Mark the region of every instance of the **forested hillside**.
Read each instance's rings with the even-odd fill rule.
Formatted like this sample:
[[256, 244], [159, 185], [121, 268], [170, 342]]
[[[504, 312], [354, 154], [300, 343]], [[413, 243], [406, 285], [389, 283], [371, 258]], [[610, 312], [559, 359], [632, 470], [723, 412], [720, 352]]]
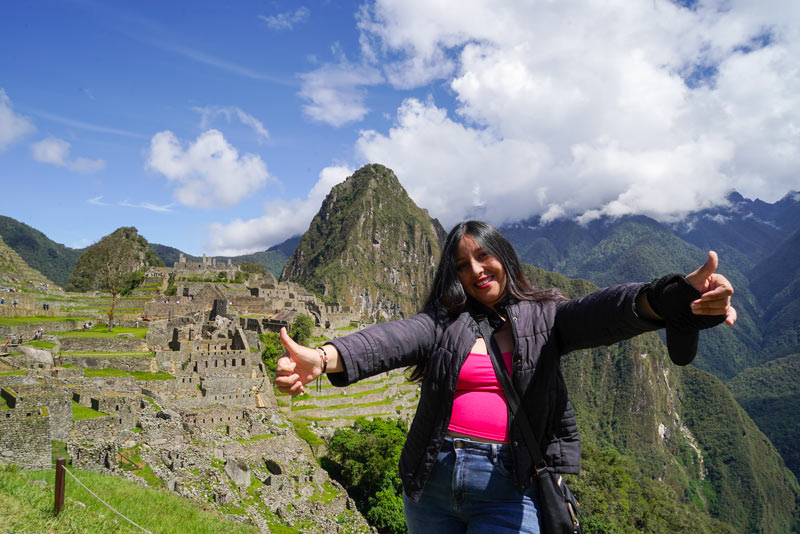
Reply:
[[61, 286], [65, 286], [70, 275], [77, 264], [78, 259], [82, 253], [82, 249], [73, 249], [53, 241], [41, 232], [10, 217], [0, 216], [0, 235], [8, 246], [20, 255], [25, 262], [32, 268], [40, 272], [46, 277]]
[[[713, 532], [720, 527], [695, 517], [692, 510], [706, 511], [713, 517], [735, 526], [737, 532], [790, 532], [797, 527], [795, 501], [800, 493], [796, 478], [785, 466], [781, 457], [719, 379], [692, 366], [678, 367], [671, 363], [661, 342], [655, 334], [646, 334], [613, 346], [574, 352], [563, 359], [563, 369], [586, 448], [583, 458], [586, 465], [576, 484], [588, 513], [599, 514], [597, 520], [609, 523], [607, 532], [614, 532], [612, 526], [624, 532], [634, 526], [644, 532]], [[526, 265], [526, 273], [536, 285], [558, 287], [574, 299], [594, 287], [585, 281], [568, 279]], [[608, 478], [613, 472], [618, 483], [608, 486]], [[638, 490], [628, 494], [634, 484]], [[679, 507], [672, 498], [684, 503]]]

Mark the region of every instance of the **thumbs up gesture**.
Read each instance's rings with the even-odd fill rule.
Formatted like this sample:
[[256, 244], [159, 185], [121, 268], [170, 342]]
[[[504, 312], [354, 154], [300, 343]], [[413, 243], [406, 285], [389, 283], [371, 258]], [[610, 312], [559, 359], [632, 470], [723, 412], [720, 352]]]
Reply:
[[707, 261], [695, 271], [685, 276], [686, 281], [701, 293], [701, 297], [691, 303], [692, 312], [697, 315], [726, 315], [725, 323], [732, 326], [738, 317], [736, 311], [730, 304], [731, 297], [734, 291], [731, 283], [722, 275], [716, 272], [718, 265], [718, 257], [716, 252], [709, 251]]
[[287, 352], [276, 361], [276, 373], [275, 384], [282, 393], [287, 393], [291, 395], [297, 395], [304, 392], [303, 386], [318, 377], [322, 374], [322, 360], [318, 350], [298, 344], [288, 334], [285, 328], [280, 329], [280, 339]]

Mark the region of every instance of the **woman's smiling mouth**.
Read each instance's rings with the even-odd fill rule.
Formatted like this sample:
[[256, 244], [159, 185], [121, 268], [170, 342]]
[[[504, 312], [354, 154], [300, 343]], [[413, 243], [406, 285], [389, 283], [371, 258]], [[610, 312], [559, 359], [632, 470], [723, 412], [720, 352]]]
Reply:
[[485, 276], [476, 281], [474, 285], [478, 288], [482, 289], [486, 288], [493, 280], [493, 276]]

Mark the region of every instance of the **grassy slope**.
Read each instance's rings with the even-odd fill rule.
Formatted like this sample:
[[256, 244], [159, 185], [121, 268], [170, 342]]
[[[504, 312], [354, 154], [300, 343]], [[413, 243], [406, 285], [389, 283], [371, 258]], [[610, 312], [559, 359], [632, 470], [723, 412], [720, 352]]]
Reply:
[[[107, 508], [67, 475], [65, 508], [57, 518], [53, 516], [54, 471], [23, 472], [13, 467], [0, 467], [0, 523], [4, 532], [64, 534], [81, 533], [125, 534], [142, 532]], [[214, 534], [222, 532], [229, 534], [246, 534], [260, 532], [257, 528], [226, 520], [220, 515], [200, 508], [192, 502], [167, 491], [147, 488], [121, 478], [87, 471], [71, 470], [85, 485], [128, 518], [150, 531], [162, 534]]]

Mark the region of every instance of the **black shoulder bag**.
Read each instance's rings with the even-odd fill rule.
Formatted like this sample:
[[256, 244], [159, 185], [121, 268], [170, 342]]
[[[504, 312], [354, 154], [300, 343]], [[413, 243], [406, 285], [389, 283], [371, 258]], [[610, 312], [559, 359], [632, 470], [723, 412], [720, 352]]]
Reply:
[[483, 319], [479, 325], [483, 337], [497, 377], [503, 388], [512, 418], [519, 423], [533, 463], [532, 481], [536, 486], [539, 501], [537, 507], [543, 534], [584, 534], [578, 516], [578, 503], [559, 474], [553, 472], [548, 469], [526, 411], [520, 403], [519, 397], [511, 382], [508, 372], [499, 355], [499, 350], [492, 336], [493, 332], [488, 320]]

